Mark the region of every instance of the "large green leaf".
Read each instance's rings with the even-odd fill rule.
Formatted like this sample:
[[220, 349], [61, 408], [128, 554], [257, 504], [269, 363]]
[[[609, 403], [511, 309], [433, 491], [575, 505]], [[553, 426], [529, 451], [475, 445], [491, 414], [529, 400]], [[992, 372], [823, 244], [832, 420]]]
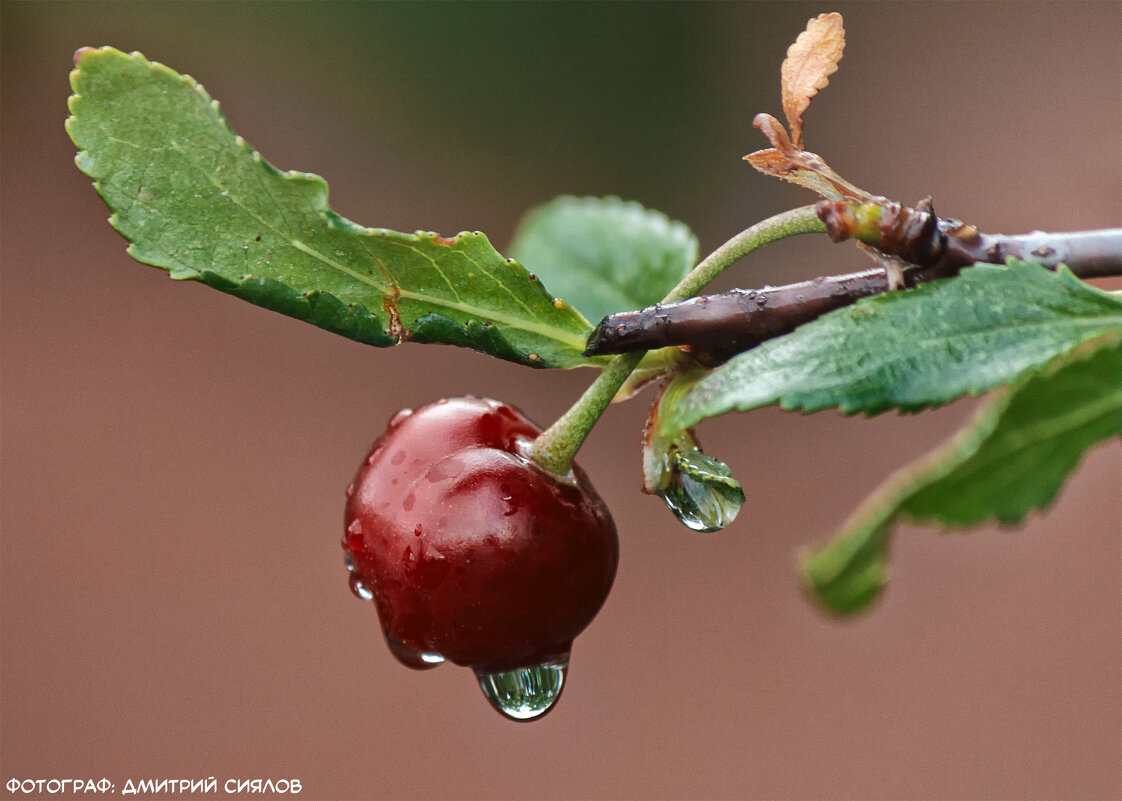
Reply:
[[888, 577], [886, 551], [891, 525], [900, 516], [948, 527], [966, 527], [989, 521], [1017, 523], [1033, 510], [1046, 507], [1089, 448], [1108, 438], [1122, 435], [1122, 337], [1111, 335], [1063, 357], [1016, 385], [995, 392], [965, 428], [936, 451], [895, 473], [860, 507], [833, 540], [805, 559], [801, 568], [811, 590], [834, 612], [854, 612], [875, 598]]
[[512, 255], [543, 280], [548, 288], [575, 305], [589, 320], [598, 321], [609, 313], [642, 308], [660, 301], [696, 263], [698, 243], [686, 225], [633, 202], [625, 202], [615, 197], [598, 198], [564, 196], [530, 210], [522, 222], [509, 249]]
[[385, 347], [404, 340], [462, 345], [527, 365], [568, 367], [595, 362], [580, 355], [591, 325], [577, 310], [555, 298], [517, 262], [503, 258], [480, 232], [464, 233], [449, 239], [430, 233], [407, 234], [361, 227], [334, 214], [327, 205], [327, 185], [318, 175], [277, 171], [231, 131], [202, 85], [138, 54], [105, 48], [79, 50], [71, 80], [73, 91], [67, 129], [80, 150], [76, 164], [90, 177], [112, 212], [111, 223], [130, 242], [129, 253], [138, 260], [167, 270], [173, 278], [194, 280], [362, 342]]
[[830, 313], [792, 332], [738, 356], [700, 382], [664, 424], [670, 428], [687, 428], [710, 416], [779, 402], [783, 408], [811, 411], [834, 405], [846, 413], [878, 413], [894, 406], [907, 410], [945, 403], [965, 393], [976, 394], [1014, 380], [1085, 341], [1122, 328], [1122, 299], [1078, 280], [1065, 268], [1052, 272], [1032, 263], [1012, 262], [1007, 265], [977, 265], [954, 277], [906, 291], [885, 294]]

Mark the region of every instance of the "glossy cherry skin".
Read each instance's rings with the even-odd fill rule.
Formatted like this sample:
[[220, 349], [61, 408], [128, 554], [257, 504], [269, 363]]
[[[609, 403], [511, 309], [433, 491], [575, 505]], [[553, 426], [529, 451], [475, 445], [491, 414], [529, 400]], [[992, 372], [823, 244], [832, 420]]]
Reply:
[[564, 478], [542, 470], [523, 455], [524, 447], [541, 431], [520, 412], [507, 404], [482, 398], [466, 397], [436, 402], [411, 413], [400, 412], [375, 444], [348, 492], [343, 546], [363, 595], [372, 594], [387, 641], [400, 661], [415, 668], [443, 658], [482, 672], [496, 672], [567, 660], [573, 640], [591, 621], [609, 594], [618, 562], [618, 536], [608, 510], [579, 466]]

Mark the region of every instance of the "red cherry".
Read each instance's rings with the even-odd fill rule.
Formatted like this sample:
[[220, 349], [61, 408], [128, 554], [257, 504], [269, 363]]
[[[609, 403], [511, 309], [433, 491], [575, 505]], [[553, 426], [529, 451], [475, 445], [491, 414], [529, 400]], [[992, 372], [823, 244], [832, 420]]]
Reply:
[[[535, 465], [523, 452], [541, 430], [513, 407], [493, 400], [467, 397], [442, 401], [394, 417], [385, 433], [376, 442], [348, 492], [343, 545], [357, 596], [373, 600], [393, 655], [410, 667], [425, 668], [446, 660], [475, 669], [489, 698], [502, 712], [520, 719], [538, 716], [547, 709], [511, 714], [519, 698], [504, 702], [494, 697], [526, 695], [528, 685], [554, 682], [552, 703], [558, 693], [573, 640], [593, 619], [609, 593], [619, 557], [615, 524], [583, 471], [575, 465], [570, 475], [562, 478]], [[554, 673], [528, 671], [544, 666]]]

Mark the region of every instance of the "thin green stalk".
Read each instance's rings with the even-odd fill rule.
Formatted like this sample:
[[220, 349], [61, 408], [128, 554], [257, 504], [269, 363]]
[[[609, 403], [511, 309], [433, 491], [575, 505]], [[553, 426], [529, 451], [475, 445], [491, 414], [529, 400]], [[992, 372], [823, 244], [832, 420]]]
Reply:
[[643, 357], [645, 351], [616, 355], [604, 368], [596, 379], [569, 410], [535, 440], [530, 449], [529, 457], [540, 466], [558, 475], [565, 475], [570, 471], [575, 454], [618, 390]]
[[752, 226], [724, 243], [691, 270], [674, 289], [664, 298], [663, 302], [671, 302], [685, 299], [696, 295], [733, 263], [752, 252], [781, 239], [800, 234], [826, 232], [826, 225], [818, 218], [816, 206], [812, 204], [775, 215]]
[[[574, 457], [590, 431], [646, 352], [640, 351], [615, 356], [604, 368], [596, 379], [569, 410], [535, 440], [528, 455], [538, 465], [558, 475], [565, 475], [570, 471]], [[811, 205], [790, 210], [757, 223], [726, 242], [693, 268], [665, 298], [664, 303], [694, 296], [726, 269], [745, 255], [780, 239], [800, 234], [826, 232], [825, 225], [818, 218], [815, 207]]]

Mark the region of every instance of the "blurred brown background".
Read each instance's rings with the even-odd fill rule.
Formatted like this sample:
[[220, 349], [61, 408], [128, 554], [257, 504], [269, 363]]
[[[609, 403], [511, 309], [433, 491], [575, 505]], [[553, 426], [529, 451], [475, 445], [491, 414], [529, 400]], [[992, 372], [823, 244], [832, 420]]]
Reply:
[[[821, 617], [802, 595], [792, 566], [798, 549], [828, 534], [885, 475], [956, 429], [972, 402], [910, 418], [850, 419], [764, 410], [708, 422], [701, 435], [745, 484], [749, 504], [729, 531], [701, 537], [678, 525], [658, 500], [639, 494], [639, 439], [645, 401], [613, 407], [580, 457], [614, 511], [623, 544], [619, 578], [604, 611], [574, 648], [570, 683], [557, 710], [537, 725], [510, 724], [489, 709], [468, 671], [448, 666], [422, 675], [396, 665], [380, 640], [374, 610], [348, 592], [339, 545], [344, 488], [373, 438], [397, 408], [470, 391], [503, 398], [547, 424], [581, 392], [592, 374], [531, 371], [450, 347], [373, 350], [130, 261], [88, 179], [77, 171], [63, 125], [72, 51], [85, 44], [134, 49], [198, 78], [221, 103], [232, 125], [277, 166], [325, 175], [337, 211], [359, 222], [404, 230], [485, 230], [501, 250], [525, 208], [560, 193], [613, 194], [640, 200], [694, 226], [706, 252], [756, 219], [812, 198], [753, 172], [739, 157], [765, 144], [749, 123], [758, 110], [779, 114], [778, 68], [787, 45], [815, 13], [842, 11], [850, 40], [841, 68], [807, 114], [807, 142], [855, 183], [908, 202], [932, 192], [938, 209], [998, 232], [1122, 225], [1120, 4], [488, 4], [4, 2], [2, 8], [2, 718], [0, 778], [108, 777], [121, 790], [128, 779], [225, 778], [300, 778], [307, 798], [1117, 798], [1122, 792], [1122, 517], [1118, 497], [1122, 450], [1115, 442], [1090, 454], [1049, 512], [1015, 532], [988, 528], [961, 536], [903, 527], [894, 542], [894, 583], [873, 613], [844, 624]], [[867, 266], [857, 252], [814, 238], [782, 243], [736, 268], [723, 285], [756, 286]]]

